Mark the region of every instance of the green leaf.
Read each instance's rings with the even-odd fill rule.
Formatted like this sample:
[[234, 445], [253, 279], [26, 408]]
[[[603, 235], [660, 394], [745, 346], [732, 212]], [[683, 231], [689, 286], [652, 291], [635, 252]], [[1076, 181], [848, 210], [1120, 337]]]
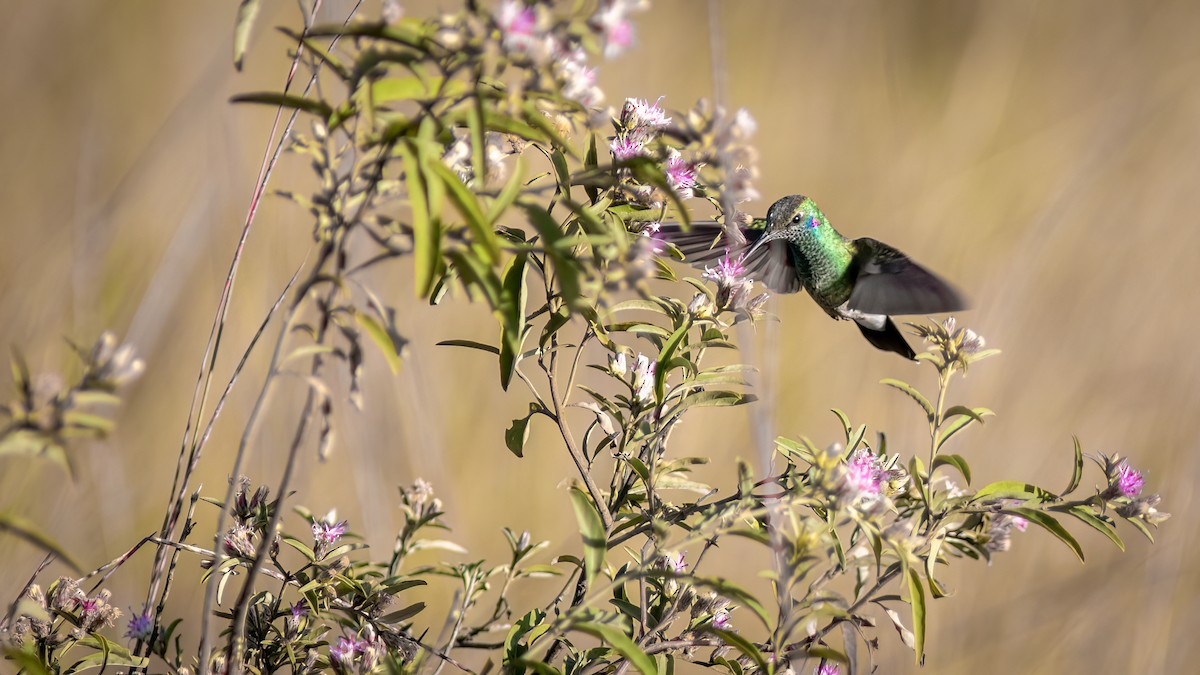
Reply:
[[59, 558], [74, 570], [82, 573], [81, 567], [66, 550], [46, 534], [32, 521], [22, 516], [8, 512], [0, 512], [0, 531], [8, 532]]
[[527, 254], [522, 252], [513, 257], [504, 275], [500, 296], [500, 302], [496, 313], [501, 325], [500, 378], [501, 388], [506, 391], [516, 368], [525, 336], [526, 296], [525, 278], [527, 267]]
[[977, 501], [985, 499], [993, 500], [1000, 499], [1019, 499], [1023, 500], [1034, 499], [1044, 502], [1058, 499], [1055, 495], [1035, 485], [1018, 481], [997, 481], [986, 486], [980, 490], [973, 496], [972, 501]]
[[1083, 456], [1081, 444], [1077, 436], [1073, 436], [1074, 456], [1074, 463], [1072, 476], [1067, 487], [1063, 492], [1064, 495], [1069, 494], [1077, 488], [1081, 480], [1083, 472]]
[[831, 410], [838, 418], [843, 428], [845, 437], [847, 442], [849, 441], [852, 429], [853, 428], [847, 415], [840, 409], [835, 408]]
[[607, 545], [607, 538], [603, 524], [597, 508], [586, 493], [573, 486], [570, 491], [570, 495], [585, 549], [585, 569], [587, 581], [589, 586], [603, 568]]
[[752, 394], [747, 394], [724, 390], [706, 390], [688, 394], [680, 403], [676, 411], [680, 412], [691, 407], [723, 407], [740, 405], [756, 401], [757, 397]]
[[724, 596], [753, 611], [755, 615], [767, 628], [771, 628], [771, 620], [764, 606], [748, 591], [731, 581], [721, 578], [706, 578], [696, 577], [694, 581], [696, 585], [708, 588]]
[[928, 420], [932, 422], [935, 416], [935, 412], [931, 403], [918, 391], [910, 385], [902, 381], [890, 378], [885, 378], [879, 383], [895, 388], [909, 396], [913, 400], [918, 403], [926, 414]]
[[761, 673], [770, 673], [771, 671], [766, 658], [762, 653], [754, 644], [738, 633], [731, 631], [719, 629], [707, 626], [706, 630], [715, 634], [721, 638], [725, 643], [736, 648], [740, 651], [747, 657], [754, 661]]
[[333, 113], [333, 108], [323, 101], [308, 99], [301, 96], [290, 95], [277, 92], [254, 92], [233, 96], [230, 100], [234, 103], [254, 103], [271, 105], [300, 110], [317, 116], [326, 121]]
[[655, 370], [655, 391], [656, 401], [661, 404], [665, 397], [665, 381], [670, 369], [670, 362], [681, 342], [687, 335], [691, 326], [691, 320], [687, 319], [671, 335], [662, 348]]
[[538, 404], [531, 402], [529, 405], [530, 412], [525, 417], [514, 419], [511, 426], [505, 432], [505, 442], [508, 449], [519, 458], [523, 458], [523, 447], [528, 438], [528, 425], [533, 415], [540, 409]]
[[399, 374], [402, 362], [400, 353], [404, 343], [398, 343], [392, 333], [370, 314], [360, 311], [355, 311], [355, 317], [356, 321], [379, 348], [394, 375]]
[[414, 269], [415, 277], [415, 289], [419, 297], [427, 297], [437, 276], [440, 265], [441, 234], [439, 225], [431, 216], [427, 199], [426, 180], [427, 172], [423, 170], [418, 161], [412, 140], [395, 145], [402, 158], [412, 216]]
[[148, 658], [134, 656], [128, 649], [121, 645], [108, 640], [96, 633], [92, 633], [87, 637], [79, 640], [78, 644], [98, 651], [76, 662], [63, 673], [67, 675], [98, 667], [117, 666], [145, 667], [149, 662]]
[[935, 469], [943, 465], [947, 465], [955, 467], [962, 475], [969, 486], [971, 479], [971, 472], [966, 460], [961, 455], [953, 454], [947, 454], [945, 455], [939, 455], [933, 460], [932, 468]]
[[245, 52], [248, 46], [250, 36], [260, 8], [260, 0], [241, 0], [238, 10], [233, 42], [234, 50], [234, 63], [236, 70], [241, 71]]
[[1038, 525], [1055, 536], [1070, 548], [1080, 560], [1080, 562], [1084, 562], [1084, 555], [1081, 547], [1072, 535], [1053, 517], [1042, 511], [1024, 507], [1002, 508], [1002, 512], [1021, 517]]
[[500, 259], [499, 244], [491, 225], [486, 219], [475, 196], [449, 167], [439, 161], [429, 162], [429, 167], [442, 181], [449, 190], [449, 195], [462, 216], [466, 219], [468, 226], [475, 238], [474, 247], [481, 260], [492, 266]]
[[[503, 662], [510, 667], [529, 649], [519, 643], [520, 639], [529, 635], [530, 640], [537, 638], [534, 631], [543, 626], [542, 622], [546, 616], [544, 612], [535, 609], [530, 611], [514, 623], [504, 639], [503, 654]], [[543, 628], [538, 634], [545, 633]]]
[[1102, 534], [1115, 544], [1121, 551], [1125, 551], [1125, 545], [1111, 524], [1095, 514], [1089, 507], [1081, 505], [1077, 505], [1070, 508], [1067, 512], [1078, 519], [1084, 522]]
[[453, 339], [438, 342], [436, 346], [456, 346], [469, 348], [487, 352], [492, 354], [499, 355], [501, 350], [494, 346], [485, 344], [469, 340]]
[[926, 618], [926, 602], [923, 587], [918, 572], [912, 568], [907, 568], [907, 582], [912, 612], [913, 631], [915, 640], [915, 660], [917, 665], [921, 665], [924, 657]]
[[978, 407], [971, 410], [974, 415], [956, 415], [954, 419], [947, 422], [944, 420], [940, 428], [941, 430], [935, 447], [939, 449], [953, 436], [977, 420], [982, 421], [982, 418], [994, 415], [993, 411], [982, 407]]
[[657, 675], [658, 671], [655, 661], [648, 656], [629, 636], [622, 631], [612, 626], [594, 622], [582, 622], [572, 626], [575, 630], [589, 634], [602, 640], [628, 660], [632, 666], [645, 675]]

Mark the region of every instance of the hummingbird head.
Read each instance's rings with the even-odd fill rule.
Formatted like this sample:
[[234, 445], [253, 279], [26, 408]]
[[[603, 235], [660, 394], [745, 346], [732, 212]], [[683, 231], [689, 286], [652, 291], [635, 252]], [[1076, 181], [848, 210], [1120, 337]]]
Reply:
[[811, 199], [802, 195], [790, 195], [777, 200], [768, 210], [766, 231], [747, 254], [748, 255], [759, 247], [772, 241], [781, 239], [797, 245], [807, 239], [818, 236], [821, 230], [829, 227], [827, 219]]

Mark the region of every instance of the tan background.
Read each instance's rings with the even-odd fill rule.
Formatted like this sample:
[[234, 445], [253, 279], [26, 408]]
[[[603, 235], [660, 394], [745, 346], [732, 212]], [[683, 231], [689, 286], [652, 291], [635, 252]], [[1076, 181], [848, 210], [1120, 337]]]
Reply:
[[[878, 2], [722, 2], [729, 101], [755, 114], [762, 157], [761, 212], [777, 196], [802, 191], [814, 197], [845, 235], [883, 238], [960, 283], [978, 308], [961, 317], [1005, 354], [973, 371], [953, 400], [992, 407], [1000, 415], [958, 445], [981, 481], [1014, 477], [1060, 488], [1068, 476], [1072, 432], [1092, 451], [1129, 453], [1173, 514], [1153, 547], [1128, 528], [1126, 553], [1075, 527], [1090, 557], [1084, 566], [1048, 536], [1030, 531], [989, 567], [968, 561], [945, 575], [954, 596], [931, 604], [928, 673], [1184, 672], [1199, 659], [1196, 489], [1200, 423], [1200, 358], [1197, 354], [1200, 146], [1200, 8], [1192, 2]], [[0, 462], [0, 509], [13, 509], [42, 523], [91, 568], [118, 555], [159, 523], [212, 310], [240, 228], [272, 118], [268, 108], [228, 106], [233, 93], [281, 86], [288, 43], [270, 27], [296, 24], [294, 3], [267, 3], [244, 75], [229, 66], [233, 3], [71, 2], [5, 3], [0, 12], [0, 129], [0, 285], [0, 346], [21, 346], [36, 370], [54, 370], [67, 360], [63, 337], [86, 341], [107, 326], [137, 342], [150, 368], [129, 393], [115, 437], [79, 447], [74, 482], [49, 465]], [[526, 527], [569, 548], [572, 519], [560, 481], [572, 472], [548, 428], [536, 422], [527, 457], [518, 461], [502, 447], [502, 430], [526, 403], [519, 393], [498, 396], [494, 363], [482, 356], [433, 346], [447, 337], [494, 338], [484, 309], [432, 311], [412, 304], [405, 271], [378, 281], [401, 306], [401, 327], [414, 342], [401, 376], [372, 375], [365, 412], [340, 414], [340, 448], [327, 465], [305, 460], [296, 499], [321, 512], [335, 505], [376, 548], [387, 551], [397, 521], [395, 485], [426, 476], [446, 501], [456, 538], [481, 556], [501, 553], [500, 526]], [[893, 449], [921, 448], [922, 425], [907, 401], [875, 383], [888, 375], [931, 387], [930, 374], [870, 348], [849, 325], [830, 322], [803, 296], [778, 300], [776, 430], [829, 443], [839, 434], [830, 406], [888, 432]], [[663, 0], [638, 21], [639, 47], [600, 71], [609, 100], [666, 95], [665, 104], [679, 109], [712, 92], [706, 3]], [[221, 371], [225, 375], [282, 283], [307, 250], [312, 225], [299, 209], [272, 197], [260, 212], [237, 288]], [[753, 457], [744, 414], [725, 411], [695, 417], [676, 438], [676, 449], [712, 456], [710, 478], [728, 487], [733, 457]], [[257, 382], [248, 375], [239, 386], [200, 469], [210, 494], [220, 491]], [[274, 484], [294, 405], [280, 397], [246, 472]], [[3, 599], [40, 556], [24, 544], [2, 537]], [[110, 584], [120, 606], [139, 604], [150, 556], [141, 555]], [[915, 670], [890, 628], [880, 627], [882, 673]], [[273, 186], [294, 186], [307, 177], [305, 163], [288, 157]], [[184, 584], [172, 608], [195, 627], [195, 590]], [[328, 3], [331, 17], [347, 11], [343, 1]]]

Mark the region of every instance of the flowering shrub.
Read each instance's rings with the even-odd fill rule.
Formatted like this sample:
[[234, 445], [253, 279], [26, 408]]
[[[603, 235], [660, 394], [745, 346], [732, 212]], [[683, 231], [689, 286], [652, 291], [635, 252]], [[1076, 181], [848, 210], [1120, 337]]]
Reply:
[[[938, 567], [962, 558], [989, 560], [1033, 524], [1084, 557], [1063, 521], [1076, 520], [1120, 545], [1118, 519], [1146, 533], [1164, 519], [1141, 474], [1122, 458], [1098, 456], [1104, 487], [1082, 493], [1084, 454], [1076, 443], [1072, 475], [1061, 493], [1018, 481], [996, 481], [973, 490], [971, 467], [950, 443], [993, 413], [947, 401], [952, 379], [997, 352], [953, 320], [912, 326], [929, 349], [918, 357], [937, 373], [934, 397], [894, 378], [881, 381], [914, 401], [929, 430], [928, 448], [891, 448], [838, 410], [844, 436], [832, 445], [779, 437], [773, 470], [739, 464], [727, 486], [715, 488], [695, 480], [690, 468], [704, 462], [672, 444], [672, 430], [696, 409], [751, 404], [743, 365], [712, 365], [713, 351], [732, 349], [735, 324], [765, 320], [766, 293], [757, 295], [741, 261], [727, 256], [695, 278], [669, 262], [679, 251], [656, 236], [665, 220], [688, 226], [698, 198], [719, 218], [744, 222], [735, 205], [756, 198], [752, 118], [704, 103], [668, 114], [662, 102], [630, 98], [617, 110], [602, 110], [593, 61], [627, 49], [635, 37], [629, 17], [645, 3], [622, 0], [568, 3], [505, 1], [428, 19], [405, 17], [390, 4], [383, 20], [309, 26], [295, 34], [298, 61], [342, 86], [245, 94], [236, 100], [292, 108], [309, 122], [288, 147], [312, 163], [318, 186], [313, 194], [283, 193], [312, 213], [316, 261], [290, 284], [264, 325], [277, 328], [271, 363], [222, 496], [205, 495], [189, 483], [216, 414], [203, 424], [195, 412], [162, 530], [150, 538], [156, 556], [146, 598], [124, 626], [124, 644], [105, 636], [121, 616], [101, 586], [129, 555], [82, 577], [28, 585], [5, 619], [6, 655], [31, 672], [61, 672], [103, 665], [176, 672], [473, 672], [499, 668], [512, 673], [668, 672], [685, 660], [731, 673], [808, 671], [828, 675], [873, 659], [878, 622], [886, 620], [923, 661], [928, 602], [946, 595]], [[577, 470], [567, 493], [582, 537], [543, 557], [550, 543], [506, 529], [507, 559], [414, 566], [409, 557], [418, 550], [464, 550], [443, 537], [442, 504], [423, 480], [401, 491], [402, 527], [388, 556], [374, 559], [335, 512], [320, 518], [291, 503], [290, 481], [311, 430], [320, 456], [332, 451], [335, 398], [321, 378], [343, 368], [351, 383], [348, 404], [359, 403], [364, 349], [379, 349], [392, 369], [403, 361], [405, 340], [387, 294], [363, 281], [364, 271], [409, 257], [417, 295], [454, 312], [453, 288], [493, 310], [496, 343], [448, 340], [445, 346], [475, 350], [496, 361], [500, 389], [521, 391], [529, 410], [502, 433], [507, 450], [522, 457], [531, 423], [552, 426]], [[60, 410], [83, 393], [111, 390], [140, 370], [130, 352], [102, 339], [79, 387], [44, 404], [21, 374], [4, 439], [58, 441], [72, 423]], [[272, 488], [241, 477], [250, 440], [283, 373], [308, 386], [285, 467]], [[761, 549], [774, 563], [737, 580], [710, 574], [709, 556], [720, 543], [733, 550]], [[167, 601], [180, 556], [197, 556], [206, 586], [202, 607]], [[436, 579], [452, 581], [458, 589], [448, 617], [430, 617], [411, 591]], [[540, 606], [516, 606], [513, 586], [548, 582], [558, 593]], [[217, 514], [213, 546], [190, 543], [200, 504]], [[580, 383], [581, 366], [603, 373], [601, 386]], [[770, 578], [769, 594], [748, 589], [756, 573]], [[198, 635], [198, 648], [183, 647], [180, 625]], [[571, 406], [589, 411], [585, 425], [567, 418]], [[257, 3], [243, 2], [241, 36]]]

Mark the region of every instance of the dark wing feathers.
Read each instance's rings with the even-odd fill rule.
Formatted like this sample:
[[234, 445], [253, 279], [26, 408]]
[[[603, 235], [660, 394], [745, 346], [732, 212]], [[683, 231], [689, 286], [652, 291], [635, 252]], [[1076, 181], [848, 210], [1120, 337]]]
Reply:
[[[686, 232], [677, 224], [664, 224], [657, 233], [662, 239], [676, 246], [685, 257], [685, 261], [699, 268], [714, 263], [729, 253], [735, 260], [742, 255], [762, 237], [764, 231], [759, 228], [740, 228], [746, 243], [729, 249], [726, 249], [724, 227], [719, 223], [708, 221], [694, 221]], [[780, 293], [793, 293], [800, 290], [801, 286], [789, 248], [784, 241], [773, 241], [756, 251], [752, 257], [741, 261], [749, 277], [761, 282], [771, 290]]]
[[934, 274], [914, 262], [898, 250], [871, 238], [855, 239], [855, 264], [858, 271], [853, 291], [848, 301], [848, 308], [866, 313], [895, 315], [943, 313], [967, 309], [967, 303], [954, 288]]
[[872, 345], [881, 350], [896, 353], [910, 360], [915, 360], [916, 354], [891, 319], [887, 318], [882, 330], [875, 330], [860, 323], [855, 322], [863, 335]]

